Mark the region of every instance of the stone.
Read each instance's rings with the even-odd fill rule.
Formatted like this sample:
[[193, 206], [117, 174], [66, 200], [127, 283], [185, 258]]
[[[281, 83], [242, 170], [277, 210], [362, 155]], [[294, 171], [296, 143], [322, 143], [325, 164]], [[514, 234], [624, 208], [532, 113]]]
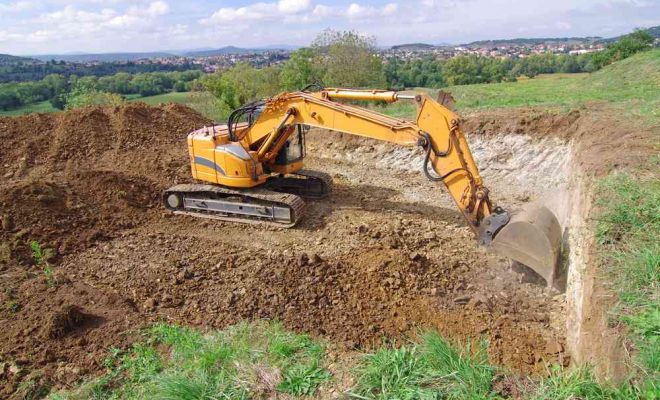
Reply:
[[469, 303], [472, 298], [471, 296], [461, 296], [454, 298], [453, 302], [459, 304], [465, 304]]
[[8, 232], [13, 230], [14, 226], [13, 222], [10, 216], [8, 215], [3, 215], [2, 220], [2, 228], [3, 230]]
[[550, 340], [546, 343], [546, 347], [545, 350], [547, 354], [557, 354], [563, 351], [563, 347], [561, 343], [560, 343], [556, 340]]
[[409, 256], [410, 260], [415, 261], [419, 261], [417, 260], [421, 259], [421, 255], [417, 252], [413, 252], [409, 254]]
[[318, 254], [314, 254], [309, 258], [311, 259], [313, 264], [317, 265], [323, 262], [323, 260]]
[[145, 301], [144, 306], [145, 309], [153, 309], [156, 307], [157, 303], [156, 299], [150, 298]]

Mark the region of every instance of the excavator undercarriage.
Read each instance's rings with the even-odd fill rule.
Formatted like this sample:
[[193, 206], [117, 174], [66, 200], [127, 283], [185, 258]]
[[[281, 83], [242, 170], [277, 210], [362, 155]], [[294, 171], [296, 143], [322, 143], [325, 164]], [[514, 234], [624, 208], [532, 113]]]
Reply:
[[[492, 203], [461, 129], [459, 119], [449, 108], [454, 103], [445, 97], [440, 103], [425, 94], [410, 95], [389, 91], [320, 88], [318, 92], [303, 91], [288, 93], [247, 104], [233, 111], [226, 124], [205, 127], [189, 134], [187, 140], [193, 178], [204, 183], [177, 185], [164, 192], [163, 199], [166, 208], [178, 214], [229, 221], [289, 228], [295, 226], [304, 214], [305, 199], [322, 199], [332, 191], [332, 178], [326, 173], [303, 169], [305, 131], [309, 126], [382, 140], [405, 146], [421, 146], [424, 152], [423, 174], [433, 182], [443, 182], [480, 244], [530, 267], [552, 285], [557, 274], [557, 262], [561, 244], [561, 228], [555, 216], [545, 207], [533, 206], [519, 212], [508, 212]], [[418, 111], [414, 122], [392, 117], [349, 103], [353, 100], [393, 102], [401, 100], [415, 102]]]
[[202, 184], [181, 184], [168, 189], [164, 192], [163, 197], [165, 207], [177, 214], [235, 222], [268, 225], [289, 228], [294, 227], [303, 215], [305, 208], [304, 198], [313, 199], [321, 199], [327, 197], [332, 187], [332, 178], [326, 173], [308, 170], [300, 170], [288, 176], [280, 176], [269, 179], [262, 187], [241, 189], [234, 189], [216, 185]]

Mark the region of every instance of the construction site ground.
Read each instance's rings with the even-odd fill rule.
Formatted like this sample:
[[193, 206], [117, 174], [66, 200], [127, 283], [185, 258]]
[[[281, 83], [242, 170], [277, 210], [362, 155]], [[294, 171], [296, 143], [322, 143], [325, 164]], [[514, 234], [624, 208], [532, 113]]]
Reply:
[[[308, 201], [307, 214], [299, 225], [290, 230], [226, 223], [169, 214], [161, 205], [161, 191], [172, 185], [191, 181], [185, 138], [188, 132], [211, 122], [186, 107], [172, 104], [152, 108], [139, 103], [112, 109], [87, 108], [59, 114], [0, 118], [0, 176], [0, 214], [4, 215], [0, 239], [0, 362], [3, 381], [0, 398], [9, 397], [24, 380], [37, 373], [56, 387], [66, 387], [103, 372], [103, 361], [112, 345], [123, 349], [138, 338], [136, 330], [158, 321], [218, 330], [246, 319], [281, 320], [286, 328], [325, 339], [342, 352], [369, 351], [387, 341], [398, 342], [415, 337], [419, 330], [436, 329], [450, 340], [487, 339], [490, 362], [520, 374], [542, 376], [550, 364], [569, 365], [566, 347], [566, 296], [531, 280], [526, 272], [512, 268], [510, 261], [479, 247], [444, 188], [425, 179], [420, 170], [421, 152], [316, 129], [307, 134], [306, 168], [330, 173], [335, 180], [334, 192], [326, 200]], [[545, 114], [535, 109], [465, 115], [464, 128], [495, 202], [514, 208], [541, 197], [547, 188], [565, 183], [571, 156], [570, 145], [579, 132], [580, 113]], [[51, 283], [32, 255], [31, 241], [53, 251], [45, 256], [55, 275]]]

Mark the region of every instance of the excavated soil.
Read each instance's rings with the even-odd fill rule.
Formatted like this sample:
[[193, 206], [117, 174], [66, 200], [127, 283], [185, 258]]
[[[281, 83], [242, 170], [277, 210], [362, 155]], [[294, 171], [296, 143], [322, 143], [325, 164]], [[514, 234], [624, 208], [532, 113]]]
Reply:
[[[160, 206], [160, 191], [171, 185], [191, 180], [185, 139], [187, 132], [211, 122], [179, 104], [152, 108], [138, 103], [115, 109], [88, 108], [60, 114], [0, 118], [1, 166], [0, 200], [3, 228], [0, 232], [0, 324], [0, 398], [10, 397], [25, 380], [62, 387], [103, 371], [102, 362], [110, 346], [125, 347], [134, 339], [136, 329], [161, 320], [216, 330], [246, 319], [278, 319], [288, 328], [327, 339], [345, 351], [369, 351], [386, 340], [398, 341], [415, 336], [419, 328], [434, 328], [453, 340], [488, 339], [491, 362], [522, 374], [545, 375], [548, 363], [569, 364], [565, 340], [565, 296], [527, 280], [527, 275], [512, 269], [510, 262], [479, 247], [443, 188], [424, 179], [419, 171], [420, 155], [418, 149], [402, 149], [376, 142], [315, 131], [309, 132], [307, 167], [332, 173], [336, 191], [327, 199], [309, 202], [307, 215], [295, 229], [259, 228], [171, 215]], [[474, 152], [493, 195], [502, 204], [515, 207], [543, 196], [545, 189], [561, 186], [567, 180], [572, 132], [580, 115], [566, 115], [556, 121], [519, 114], [516, 123], [532, 130], [539, 125], [535, 135], [516, 134], [515, 127], [497, 127], [497, 118], [471, 116], [464, 125]], [[31, 256], [30, 242], [34, 240], [52, 251], [46, 256], [54, 271], [54, 284], [50, 284]], [[561, 134], [544, 133], [542, 124], [561, 124]], [[497, 136], [497, 129], [514, 129], [511, 136]]]

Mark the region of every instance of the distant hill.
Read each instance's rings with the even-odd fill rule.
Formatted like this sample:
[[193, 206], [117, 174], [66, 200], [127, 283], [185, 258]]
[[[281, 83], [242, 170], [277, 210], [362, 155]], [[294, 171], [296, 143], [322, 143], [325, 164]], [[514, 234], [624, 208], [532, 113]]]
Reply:
[[63, 60], [69, 62], [90, 62], [97, 61], [104, 62], [127, 61], [135, 61], [141, 59], [152, 58], [171, 57], [175, 56], [173, 54], [161, 52], [147, 52], [143, 53], [114, 53], [92, 54], [48, 54], [31, 56], [40, 60], [47, 61], [54, 60], [59, 61]]
[[568, 45], [585, 44], [590, 44], [603, 39], [602, 37], [593, 37], [576, 37], [554, 38], [518, 38], [512, 39], [490, 40], [484, 40], [472, 42], [462, 46], [490, 46], [494, 47], [505, 46], [529, 46], [545, 44], [564, 44]]
[[[660, 26], [654, 26], [656, 27], [652, 27], [645, 29], [643, 29], [652, 35], [656, 38], [660, 38]], [[599, 43], [612, 43], [617, 41], [624, 37], [625, 35], [600, 40]]]
[[236, 54], [259, 53], [268, 51], [283, 50], [290, 50], [296, 48], [293, 46], [267, 46], [263, 48], [241, 48], [233, 46], [227, 46], [221, 48], [209, 50], [195, 51], [188, 52], [184, 54], [184, 56], [193, 57], [204, 57], [221, 55], [228, 54]]
[[0, 66], [7, 65], [11, 65], [21, 63], [32, 63], [36, 62], [36, 60], [31, 58], [25, 57], [16, 56], [5, 54], [0, 54]]
[[409, 51], [430, 50], [435, 48], [435, 46], [434, 45], [422, 43], [413, 43], [409, 44], [405, 44], [393, 46], [392, 45], [391, 50], [405, 51]]

